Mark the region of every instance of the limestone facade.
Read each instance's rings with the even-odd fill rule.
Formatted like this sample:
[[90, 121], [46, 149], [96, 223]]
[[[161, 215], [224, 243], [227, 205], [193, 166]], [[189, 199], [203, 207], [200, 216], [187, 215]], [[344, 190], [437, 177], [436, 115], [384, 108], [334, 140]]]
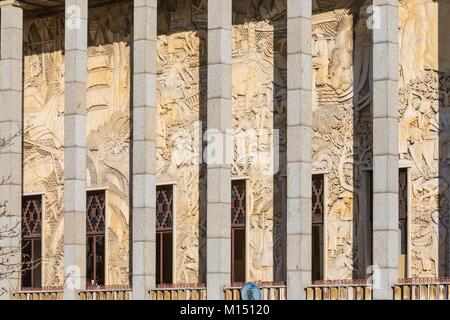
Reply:
[[[287, 298], [304, 299], [307, 286], [315, 285], [311, 279], [312, 249], [312, 175], [324, 176], [321, 283], [370, 279], [376, 267], [380, 269], [382, 290], [374, 292], [374, 298], [387, 299], [393, 294], [390, 288], [402, 278], [442, 278], [450, 276], [450, 178], [448, 145], [450, 140], [450, 57], [446, 21], [450, 15], [450, 4], [443, 0], [345, 1], [243, 0], [154, 0], [116, 1], [107, 4], [81, 0], [53, 1], [52, 11], [38, 9], [33, 2], [0, 1], [1, 29], [0, 139], [13, 136], [12, 146], [0, 147], [0, 174], [12, 178], [0, 184], [0, 200], [10, 203], [8, 216], [0, 216], [2, 226], [18, 220], [22, 196], [42, 195], [42, 288], [67, 288], [67, 253], [77, 262], [84, 250], [86, 233], [83, 214], [87, 191], [104, 190], [106, 195], [105, 238], [105, 287], [133, 288], [135, 298], [144, 299], [155, 286], [155, 218], [156, 186], [173, 186], [173, 285], [180, 287], [208, 287], [207, 297], [225, 298], [225, 288], [232, 288], [230, 219], [231, 181], [244, 180], [246, 188], [245, 245], [245, 280], [268, 286], [286, 286]], [[208, 163], [208, 134], [218, 129], [225, 163]], [[400, 245], [399, 204], [402, 200], [406, 211], [406, 252], [402, 257]], [[0, 268], [0, 284], [9, 294], [22, 289], [20, 281], [3, 281]], [[399, 168], [406, 171], [406, 199], [399, 199]], [[72, 8], [77, 19], [86, 20], [86, 29], [70, 28]], [[19, 33], [23, 33], [22, 46], [10, 49], [18, 41]], [[135, 291], [134, 281], [142, 281], [143, 291]], [[19, 246], [18, 241], [10, 241], [1, 248]], [[20, 266], [20, 252], [10, 258]], [[22, 23], [8, 19], [11, 10]], [[9, 29], [17, 30], [17, 38], [8, 37]], [[22, 134], [14, 137], [15, 127], [22, 127]], [[87, 266], [80, 266], [82, 282]]]

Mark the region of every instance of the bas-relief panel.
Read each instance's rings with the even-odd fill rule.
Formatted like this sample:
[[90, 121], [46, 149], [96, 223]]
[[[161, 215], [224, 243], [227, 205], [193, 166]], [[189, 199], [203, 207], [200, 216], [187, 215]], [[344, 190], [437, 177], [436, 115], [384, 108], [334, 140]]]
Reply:
[[424, 1], [399, 0], [400, 70], [399, 112], [400, 120], [400, 160], [410, 163], [411, 187], [410, 237], [411, 245], [410, 271], [412, 277], [425, 277], [448, 276], [450, 251], [449, 240], [449, 187], [450, 179], [449, 160], [450, 155], [448, 145], [450, 134], [450, 69], [448, 44], [450, 40], [447, 30], [450, 13], [450, 4], [446, 1], [422, 0]]
[[369, 99], [371, 92], [368, 80], [371, 72], [370, 39], [366, 24], [368, 4], [361, 4], [356, 0], [352, 5], [331, 11], [313, 13], [313, 40], [312, 44], [313, 74], [313, 143], [312, 148], [313, 172], [324, 172], [327, 180], [326, 201], [326, 228], [325, 241], [327, 245], [326, 258], [326, 279], [333, 280], [364, 278], [370, 254], [367, 250], [368, 245], [369, 218], [367, 186], [364, 169], [371, 167], [372, 155], [372, 130]]
[[[234, 155], [232, 166], [232, 177], [247, 177], [248, 211], [248, 259], [247, 264], [249, 280], [269, 281], [285, 279], [284, 271], [285, 240], [285, 218], [286, 209], [282, 199], [285, 199], [286, 149], [286, 46], [287, 34], [286, 1], [233, 1], [232, 56], [232, 124], [236, 138], [252, 131], [256, 133], [256, 144], [242, 138], [235, 139], [233, 143]], [[279, 168], [272, 173], [267, 164], [260, 160], [267, 156], [271, 164], [278, 157]], [[272, 142], [279, 143], [279, 149], [275, 148]], [[258, 162], [252, 157], [258, 155]]]
[[43, 287], [61, 286], [63, 282], [63, 201], [64, 167], [63, 163], [64, 147], [64, 60], [63, 56], [64, 36], [64, 16], [54, 16], [46, 18], [39, 18], [24, 21], [24, 120], [23, 147], [23, 187], [24, 193], [44, 193], [43, 240], [43, 263], [44, 280]]
[[86, 170], [87, 188], [105, 188], [107, 196], [106, 227], [106, 247], [107, 285], [128, 285], [129, 255], [129, 217], [130, 135], [130, 39], [132, 27], [132, 19], [133, 7], [131, 3], [126, 4], [90, 9], [88, 20], [88, 46], [87, 111], [87, 166]]
[[159, 2], [157, 50], [158, 65], [157, 76], [157, 146], [156, 150], [157, 164], [157, 183], [175, 184], [175, 219], [174, 223], [175, 233], [175, 271], [174, 280], [178, 283], [197, 283], [205, 281], [206, 249], [206, 220], [204, 216], [206, 212], [206, 173], [204, 165], [199, 165], [201, 134], [206, 128], [206, 85], [207, 77], [206, 70], [207, 60], [206, 49], [207, 5], [206, 1], [201, 0]]

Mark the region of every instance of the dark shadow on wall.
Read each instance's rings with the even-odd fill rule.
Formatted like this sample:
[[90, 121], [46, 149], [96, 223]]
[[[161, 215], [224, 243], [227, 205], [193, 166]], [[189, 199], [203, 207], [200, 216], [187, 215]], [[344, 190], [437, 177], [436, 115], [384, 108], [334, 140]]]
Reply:
[[438, 232], [438, 238], [430, 241], [438, 241], [439, 251], [438, 257], [439, 265], [439, 272], [438, 277], [450, 277], [450, 187], [450, 96], [450, 37], [448, 31], [450, 27], [450, 5], [449, 1], [443, 0], [434, 0], [438, 5], [438, 20], [437, 24], [438, 30], [438, 72], [437, 72], [439, 84], [437, 97], [439, 106], [438, 108], [439, 116], [439, 166], [438, 170], [439, 178], [439, 191], [438, 195], [439, 213], [433, 214], [431, 222], [433, 225], [433, 231]]
[[275, 16], [272, 22], [273, 30], [273, 89], [273, 138], [274, 146], [278, 146], [274, 150], [273, 166], [275, 169], [273, 179], [273, 264], [273, 281], [287, 281], [287, 178], [287, 12], [284, 6], [284, 11]]
[[367, 26], [367, 20], [369, 15], [368, 8], [371, 1], [358, 1], [349, 6], [353, 16], [353, 55], [352, 59], [353, 77], [353, 147], [352, 184], [353, 188], [352, 241], [352, 260], [353, 266], [352, 279], [366, 279], [368, 268], [372, 263], [372, 190], [373, 143], [372, 110], [372, 35]]

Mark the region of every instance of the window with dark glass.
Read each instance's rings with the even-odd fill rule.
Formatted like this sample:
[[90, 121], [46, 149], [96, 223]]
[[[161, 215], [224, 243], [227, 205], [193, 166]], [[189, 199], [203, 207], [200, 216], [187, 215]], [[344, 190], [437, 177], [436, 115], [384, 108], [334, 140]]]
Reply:
[[21, 280], [22, 288], [37, 288], [41, 287], [41, 263], [42, 253], [41, 249], [42, 243], [42, 195], [37, 195], [35, 196], [24, 196], [22, 204], [22, 222], [21, 226], [22, 240], [22, 262], [21, 266], [22, 270], [21, 275]]
[[172, 259], [173, 247], [173, 186], [169, 185], [164, 186], [157, 186], [156, 197], [156, 277], [156, 284], [160, 285], [167, 284], [171, 284], [173, 280], [172, 273], [173, 257]]
[[238, 180], [232, 181], [231, 200], [231, 223], [232, 255], [232, 272], [231, 277], [232, 283], [245, 282], [246, 248], [246, 180]]
[[407, 247], [408, 243], [407, 238], [408, 231], [407, 227], [408, 209], [408, 172], [406, 168], [404, 169], [400, 169], [399, 174], [399, 217], [400, 241], [400, 246], [399, 269], [399, 278], [407, 278]]
[[324, 262], [323, 259], [324, 253], [323, 255], [324, 237], [323, 238], [324, 230], [324, 174], [314, 175], [312, 177], [312, 281], [323, 280], [323, 266]]
[[369, 216], [367, 230], [367, 251], [368, 251], [366, 255], [367, 258], [366, 263], [366, 268], [373, 265], [373, 171], [371, 171], [373, 170], [367, 171], [367, 178], [368, 194], [367, 192], [368, 204], [369, 204], [367, 209], [369, 213]]
[[86, 219], [87, 253], [87, 262], [86, 266], [87, 276], [87, 286], [98, 286], [105, 285], [105, 214], [106, 204], [105, 193], [104, 189], [99, 191], [91, 191], [87, 192], [87, 212]]

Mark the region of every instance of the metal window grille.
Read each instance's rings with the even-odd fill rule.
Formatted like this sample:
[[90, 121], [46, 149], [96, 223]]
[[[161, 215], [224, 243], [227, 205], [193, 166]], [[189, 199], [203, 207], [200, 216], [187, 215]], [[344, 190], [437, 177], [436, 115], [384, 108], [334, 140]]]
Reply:
[[323, 224], [324, 210], [324, 175], [313, 175], [312, 180], [312, 224], [314, 225], [316, 224], [321, 225]]
[[37, 288], [41, 286], [41, 255], [42, 207], [42, 195], [37, 195], [35, 196], [24, 196], [22, 200], [22, 222], [21, 226], [22, 240], [22, 262], [21, 266], [22, 270], [21, 278], [22, 282], [22, 287], [27, 288]]
[[173, 185], [167, 185], [165, 186], [158, 186], [156, 192], [156, 244], [157, 248], [156, 257], [156, 283], [159, 285], [166, 285], [172, 283], [172, 272], [173, 232]]
[[101, 190], [102, 191], [91, 191], [87, 193], [87, 206], [86, 225], [87, 247], [87, 263], [86, 267], [87, 275], [87, 286], [99, 286], [105, 284], [105, 230], [106, 198], [105, 191]]
[[241, 227], [245, 227], [246, 213], [246, 190], [245, 181], [232, 181], [232, 200], [231, 204], [232, 218], [232, 227], [234, 228]]

